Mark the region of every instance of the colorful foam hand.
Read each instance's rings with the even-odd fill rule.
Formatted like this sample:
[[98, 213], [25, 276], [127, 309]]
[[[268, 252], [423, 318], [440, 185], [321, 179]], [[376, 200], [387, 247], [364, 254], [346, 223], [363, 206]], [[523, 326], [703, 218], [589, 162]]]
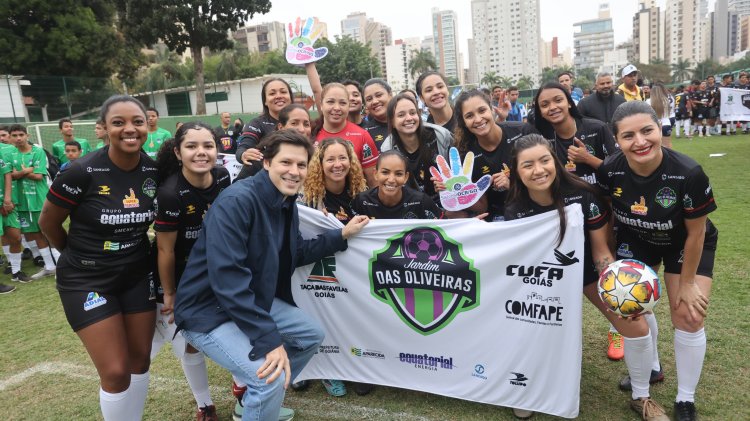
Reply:
[[450, 166], [442, 156], [437, 156], [437, 167], [431, 167], [430, 171], [433, 177], [436, 181], [441, 182], [445, 185], [445, 190], [440, 192], [440, 197], [441, 203], [446, 210], [451, 211], [456, 211], [468, 208], [475, 204], [481, 197], [491, 184], [491, 175], [484, 175], [475, 183], [471, 182], [474, 160], [474, 153], [468, 152], [462, 165], [460, 157], [457, 149], [452, 147], [449, 152]]
[[304, 21], [298, 17], [295, 22], [288, 24], [286, 58], [289, 63], [294, 65], [310, 63], [320, 60], [328, 54], [328, 50], [326, 47], [314, 48], [313, 46], [315, 42], [321, 34], [323, 27], [319, 22], [317, 18], [308, 18]]

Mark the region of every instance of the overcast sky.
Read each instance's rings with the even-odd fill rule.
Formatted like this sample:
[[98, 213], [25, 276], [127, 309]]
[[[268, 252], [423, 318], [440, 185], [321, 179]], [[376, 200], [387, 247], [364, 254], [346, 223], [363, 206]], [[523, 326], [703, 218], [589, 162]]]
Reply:
[[[329, 37], [341, 34], [340, 21], [352, 12], [364, 12], [370, 17], [391, 27], [394, 39], [431, 35], [431, 8], [436, 7], [442, 10], [453, 10], [458, 14], [460, 43], [459, 48], [464, 55], [464, 60], [468, 64], [467, 45], [466, 40], [471, 37], [471, 0], [436, 0], [424, 1], [382, 0], [351, 0], [343, 2], [324, 1], [272, 0], [272, 9], [267, 15], [257, 15], [251, 20], [251, 24], [273, 21], [289, 22], [298, 17], [316, 16], [328, 25]], [[585, 20], [597, 18], [599, 4], [608, 2], [599, 0], [540, 0], [541, 28], [541, 36], [546, 41], [550, 41], [554, 36], [558, 37], [561, 51], [573, 45], [573, 24]], [[632, 35], [632, 19], [637, 9], [637, 0], [609, 0], [616, 44], [627, 40]], [[657, 4], [664, 4], [666, 0], [657, 0]]]

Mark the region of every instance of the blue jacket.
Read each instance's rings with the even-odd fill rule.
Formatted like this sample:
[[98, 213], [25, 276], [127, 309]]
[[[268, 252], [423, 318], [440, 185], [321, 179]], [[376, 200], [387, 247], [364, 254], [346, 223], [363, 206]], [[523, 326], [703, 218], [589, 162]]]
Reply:
[[[254, 347], [248, 357], [252, 360], [263, 358], [269, 352], [282, 344], [281, 337], [269, 313], [276, 294], [279, 269], [279, 254], [283, 244], [280, 233], [284, 233], [285, 223], [282, 210], [285, 201], [283, 196], [271, 181], [267, 171], [263, 170], [254, 177], [241, 180], [222, 192], [206, 214], [201, 232], [192, 250], [178, 288], [175, 305], [175, 321], [179, 329], [206, 333], [231, 319], [247, 336]], [[298, 211], [293, 197], [288, 197], [286, 201], [291, 201], [292, 216], [289, 242], [293, 267], [309, 264], [348, 247], [340, 229], [331, 230], [311, 240], [303, 240], [299, 232]], [[288, 290], [290, 285], [280, 285]]]

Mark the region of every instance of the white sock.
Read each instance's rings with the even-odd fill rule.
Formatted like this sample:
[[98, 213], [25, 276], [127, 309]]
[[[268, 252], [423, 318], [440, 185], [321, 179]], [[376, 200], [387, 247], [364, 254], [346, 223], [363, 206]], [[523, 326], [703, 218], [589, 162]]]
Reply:
[[181, 360], [184, 373], [192, 391], [197, 404], [199, 408], [204, 407], [209, 405], [213, 405], [210, 395], [205, 358], [202, 353], [197, 353], [193, 354], [185, 352]]
[[9, 256], [10, 252], [10, 245], [4, 245], [2, 246], [3, 252], [6, 257]]
[[109, 393], [100, 388], [100, 406], [104, 420], [107, 421], [130, 421], [134, 418], [129, 415], [128, 398], [129, 389], [118, 393]]
[[35, 240], [27, 242], [27, 246], [31, 251], [34, 258], [40, 256], [40, 251]]
[[614, 333], [618, 333], [617, 329], [615, 328], [613, 324], [610, 324], [609, 331], [610, 332]]
[[21, 235], [21, 242], [23, 249], [30, 248], [28, 243], [23, 235]]
[[630, 376], [632, 389], [632, 399], [636, 399], [649, 397], [649, 384], [653, 353], [653, 344], [650, 333], [648, 335], [637, 338], [630, 338], [624, 337], [624, 359]]
[[700, 378], [706, 350], [706, 338], [704, 329], [703, 328], [698, 331], [693, 333], [675, 329], [674, 340], [676, 369], [677, 373], [678, 389], [677, 395], [675, 399], [676, 402], [694, 402], [695, 391]]
[[658, 353], [658, 325], [656, 317], [653, 313], [648, 313], [644, 316], [648, 324], [653, 344], [653, 351], [652, 370], [656, 371], [660, 371], [660, 365]]
[[703, 134], [703, 127], [702, 125], [698, 125], [696, 126], [697, 130], [699, 136]]
[[8, 253], [7, 255], [11, 266], [11, 270], [14, 274], [20, 271], [21, 269], [22, 257], [22, 253], [20, 252], [18, 253]]
[[126, 400], [128, 409], [127, 411], [132, 419], [137, 420], [141, 420], [143, 415], [150, 377], [150, 373], [148, 372], [141, 374], [131, 374], [131, 382], [128, 395]]
[[243, 387], [247, 387], [247, 384], [243, 382], [237, 378], [233, 375], [232, 374], [233, 381], [237, 386], [241, 388]]
[[50, 246], [51, 253], [55, 263], [56, 264], [60, 257], [61, 253], [55, 248]]
[[47, 270], [54, 270], [56, 267], [50, 251], [50, 247], [46, 247], [38, 250], [42, 257], [44, 261], [44, 269]]

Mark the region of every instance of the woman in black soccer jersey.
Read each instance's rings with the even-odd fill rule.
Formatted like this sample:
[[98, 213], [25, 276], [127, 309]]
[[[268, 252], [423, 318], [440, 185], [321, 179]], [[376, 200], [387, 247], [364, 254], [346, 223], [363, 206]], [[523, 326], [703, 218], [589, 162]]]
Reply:
[[617, 236], [617, 256], [639, 259], [652, 266], [658, 274], [659, 265], [664, 264], [664, 279], [670, 304], [671, 319], [675, 328], [674, 341], [678, 389], [675, 406], [675, 418], [679, 420], [695, 420], [694, 394], [701, 374], [706, 348], [704, 325], [712, 284], [713, 268], [718, 232], [706, 215], [717, 209], [709, 181], [699, 164], [687, 156], [673, 150], [662, 147], [662, 134], [658, 118], [648, 104], [635, 101], [623, 104], [616, 110], [613, 119], [613, 129], [622, 153], [608, 157], [598, 171], [599, 183], [611, 196], [614, 215], [619, 224]]
[[430, 167], [436, 165], [436, 158], [439, 154], [449, 161], [449, 149], [453, 144], [453, 135], [443, 127], [421, 121], [416, 101], [410, 94], [399, 94], [389, 102], [387, 109], [387, 118], [391, 125], [390, 133], [381, 147], [381, 151], [396, 149], [406, 156], [409, 162], [408, 170], [412, 181], [418, 186], [419, 190], [438, 200], [433, 182], [430, 175]]
[[[598, 295], [597, 282], [600, 273], [614, 260], [608, 245], [610, 212], [607, 204], [602, 199], [594, 187], [565, 170], [548, 140], [537, 134], [531, 134], [520, 138], [514, 144], [511, 155], [511, 181], [505, 213], [505, 220], [519, 219], [549, 211], [557, 211], [560, 223], [558, 246], [565, 234], [567, 225], [564, 207], [570, 204], [579, 203], [585, 216], [585, 239], [583, 293], [617, 329], [625, 338], [625, 361], [635, 387], [632, 395], [633, 405], [639, 408], [647, 406], [649, 411], [657, 411], [658, 406], [649, 398], [649, 379], [653, 346], [648, 325], [644, 318], [630, 319], [621, 318], [609, 311]], [[532, 414], [528, 411], [514, 409], [514, 413], [521, 418], [527, 418]]]
[[[56, 178], [47, 196], [39, 223], [45, 235], [62, 254], [57, 266], [57, 286], [68, 322], [82, 341], [98, 372], [100, 379], [100, 406], [105, 420], [141, 419], [148, 387], [151, 343], [154, 331], [155, 315], [154, 291], [149, 279], [147, 230], [153, 219], [153, 202], [156, 194], [158, 174], [155, 164], [141, 149], [148, 136], [146, 112], [140, 101], [128, 96], [114, 96], [105, 101], [100, 112], [111, 144], [75, 161], [68, 170]], [[62, 225], [69, 216], [71, 222], [67, 233]]]
[[481, 91], [475, 89], [470, 91], [462, 92], [457, 98], [455, 111], [458, 117], [455, 133], [457, 149], [463, 158], [469, 152], [474, 153], [474, 164], [472, 176], [472, 181], [476, 182], [483, 176], [489, 174], [492, 178], [492, 185], [481, 200], [470, 210], [476, 213], [488, 212], [489, 216], [486, 221], [502, 220], [506, 193], [509, 183], [508, 177], [509, 173], [510, 153], [513, 142], [519, 137], [534, 130], [529, 126], [518, 122], [495, 123], [493, 112], [489, 97]]
[[451, 132], [456, 128], [457, 116], [450, 103], [450, 95], [447, 81], [444, 75], [438, 72], [431, 71], [420, 74], [416, 82], [416, 91], [419, 96], [427, 107], [429, 111], [427, 122], [441, 126]]
[[365, 82], [363, 89], [363, 96], [367, 113], [367, 117], [360, 123], [361, 127], [368, 131], [379, 150], [383, 142], [388, 135], [389, 125], [389, 121], [387, 115], [387, 107], [392, 98], [392, 88], [386, 81], [380, 78], [373, 78]]
[[156, 271], [160, 285], [157, 296], [157, 320], [151, 355], [152, 360], [166, 342], [170, 342], [175, 355], [180, 361], [198, 407], [198, 419], [216, 420], [216, 410], [210, 396], [206, 365], [204, 356], [187, 343], [180, 333], [175, 334], [176, 327], [173, 314], [174, 302], [177, 287], [188, 257], [200, 231], [204, 215], [220, 192], [231, 184], [229, 174], [225, 167], [215, 166], [218, 153], [211, 128], [203, 123], [186, 122], [176, 131], [174, 139], [165, 142], [158, 154], [157, 163], [162, 181], [157, 194], [158, 207], [154, 226], [158, 251]]
[[534, 100], [535, 119], [534, 124], [537, 130], [546, 138], [552, 141], [558, 158], [565, 163], [566, 170], [572, 172], [591, 184], [596, 184], [596, 170], [607, 155], [612, 154], [616, 151], [616, 146], [611, 132], [605, 123], [598, 120], [582, 117], [575, 104], [569, 92], [561, 85], [557, 83], [548, 83], [538, 90]]

